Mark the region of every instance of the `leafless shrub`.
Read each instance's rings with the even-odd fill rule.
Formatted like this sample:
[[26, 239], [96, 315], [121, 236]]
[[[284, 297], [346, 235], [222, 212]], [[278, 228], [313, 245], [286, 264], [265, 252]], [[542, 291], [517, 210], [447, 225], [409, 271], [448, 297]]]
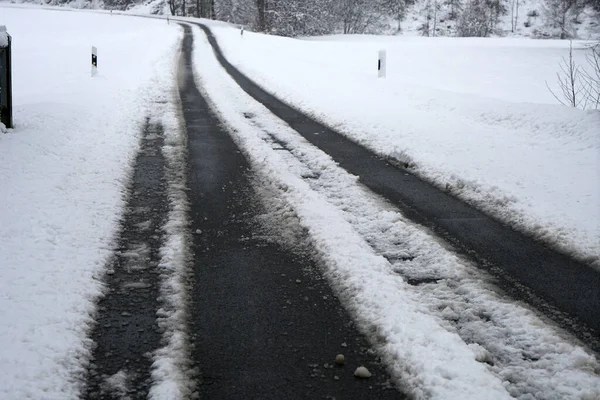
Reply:
[[560, 72], [556, 73], [560, 92], [557, 93], [546, 83], [547, 88], [557, 100], [564, 105], [584, 110], [591, 109], [600, 109], [600, 44], [595, 46], [590, 49], [590, 54], [587, 55], [588, 69], [583, 69], [574, 61], [572, 42], [570, 42], [568, 58], [563, 58], [560, 64]]
[[582, 78], [585, 83], [586, 90], [586, 95], [589, 101], [589, 109], [600, 109], [600, 42], [590, 49], [590, 51], [586, 56], [589, 68], [583, 71]]

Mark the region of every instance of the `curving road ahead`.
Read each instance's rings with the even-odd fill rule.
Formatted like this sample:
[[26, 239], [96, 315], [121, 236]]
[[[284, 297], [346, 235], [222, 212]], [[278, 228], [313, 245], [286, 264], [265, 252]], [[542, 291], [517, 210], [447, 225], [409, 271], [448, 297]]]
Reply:
[[600, 272], [587, 265], [563, 255], [508, 227], [470, 206], [411, 174], [410, 170], [391, 163], [276, 98], [260, 87], [227, 61], [215, 37], [205, 24], [197, 24], [205, 33], [220, 63], [242, 89], [287, 123], [307, 140], [331, 156], [342, 168], [359, 177], [361, 183], [398, 206], [407, 217], [428, 228], [451, 243], [456, 250], [476, 262], [478, 266], [491, 272], [498, 280], [498, 284], [516, 299], [526, 301], [578, 337], [596, 351], [600, 353]]

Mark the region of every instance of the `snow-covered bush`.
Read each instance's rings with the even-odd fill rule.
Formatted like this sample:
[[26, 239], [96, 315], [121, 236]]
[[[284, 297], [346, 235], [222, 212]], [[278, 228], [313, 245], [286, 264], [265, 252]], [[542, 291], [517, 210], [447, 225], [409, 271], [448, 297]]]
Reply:
[[483, 0], [470, 0], [467, 4], [463, 12], [459, 17], [456, 28], [457, 30], [457, 36], [464, 37], [487, 37], [492, 31], [492, 27], [489, 25], [492, 18], [491, 10], [487, 7]]

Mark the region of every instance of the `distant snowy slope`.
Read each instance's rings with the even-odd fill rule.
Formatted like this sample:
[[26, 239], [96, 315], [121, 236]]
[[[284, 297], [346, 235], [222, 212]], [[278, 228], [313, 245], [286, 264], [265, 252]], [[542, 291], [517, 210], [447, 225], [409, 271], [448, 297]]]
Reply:
[[[248, 33], [241, 37], [237, 30], [214, 26], [214, 31], [231, 62], [269, 91], [322, 120], [382, 155], [410, 164], [417, 174], [511, 225], [571, 254], [600, 266], [600, 112], [585, 112], [560, 106], [545, 87], [546, 80], [553, 88], [559, 60], [568, 53], [568, 42], [515, 39], [478, 39], [361, 37], [339, 37], [334, 40], [309, 41], [289, 39]], [[388, 62], [388, 79], [376, 79], [377, 50], [387, 48]], [[581, 61], [583, 54], [576, 50], [576, 58]]]
[[[525, 37], [540, 38], [555, 37], [556, 33], [551, 27], [548, 20], [548, 2], [544, 0], [520, 0], [516, 1], [505, 1], [501, 2], [506, 8], [506, 13], [499, 17], [495, 32], [491, 36]], [[439, 8], [436, 15], [435, 34], [433, 21], [430, 20], [429, 29], [430, 36], [456, 36], [456, 26], [459, 18], [451, 18], [451, 1], [416, 0], [414, 4], [408, 7], [406, 16], [401, 24], [402, 34], [410, 36], [423, 35], [423, 28], [427, 21], [428, 5], [431, 10], [432, 4], [437, 4]], [[590, 7], [584, 7], [576, 14], [577, 18], [573, 22], [573, 15], [568, 15], [568, 30], [573, 33], [575, 38], [582, 39], [600, 39], [600, 24], [597, 11]], [[518, 4], [518, 13], [515, 8], [511, 13], [512, 3]], [[392, 22], [389, 24], [397, 31], [397, 22]], [[464, 6], [466, 1], [458, 2]], [[430, 10], [429, 16], [433, 16]]]
[[[152, 105], [153, 90], [169, 92], [173, 76], [172, 70], [180, 31], [178, 27], [147, 19], [81, 13], [5, 8], [0, 5], [0, 24], [5, 24], [13, 38], [14, 129], [0, 135], [0, 352], [0, 399], [77, 399], [92, 345], [87, 337], [92, 321], [96, 299], [103, 289], [99, 278], [110, 255], [121, 215], [131, 161], [137, 150], [141, 126]], [[98, 75], [91, 79], [91, 45], [98, 47]]]
[[[294, 0], [262, 2], [265, 18], [260, 18], [257, 0], [175, 0], [171, 2], [166, 0], [0, 0], [8, 2], [85, 9], [117, 10], [143, 14], [171, 15], [170, 4], [174, 6], [176, 16], [196, 16], [199, 3], [204, 16], [245, 26], [251, 30], [264, 31], [259, 26], [261, 19], [266, 21], [265, 32], [289, 36], [299, 36], [329, 33], [373, 33], [394, 35], [457, 36], [515, 36], [519, 37], [556, 38], [565, 33], [567, 37], [582, 39], [600, 39], [600, 11], [591, 6], [599, 0], [564, 1], [560, 0], [492, 0], [488, 1], [460, 0]], [[460, 20], [467, 21], [467, 25], [477, 24], [486, 19], [486, 32], [472, 35], [459, 34]], [[568, 6], [566, 18], [562, 19], [559, 15], [564, 5]], [[397, 12], [401, 9], [403, 15], [399, 26]], [[561, 21], [564, 27], [557, 27], [557, 19]], [[491, 9], [500, 11], [497, 15]], [[473, 5], [480, 7], [473, 10]]]

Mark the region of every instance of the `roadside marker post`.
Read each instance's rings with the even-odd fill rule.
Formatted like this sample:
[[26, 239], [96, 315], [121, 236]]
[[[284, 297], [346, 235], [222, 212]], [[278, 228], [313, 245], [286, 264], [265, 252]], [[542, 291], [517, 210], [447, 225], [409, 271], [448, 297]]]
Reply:
[[91, 75], [92, 77], [96, 75], [97, 73], [97, 48], [93, 46], [92, 47], [92, 64]]
[[245, 35], [244, 34], [244, 27], [243, 26], [239, 27], [241, 28], [240, 33], [241, 31], [241, 36]]
[[378, 57], [378, 77], [381, 78], [385, 78], [386, 76], [386, 51], [384, 50], [379, 50]]
[[0, 122], [8, 128], [13, 128], [12, 101], [12, 90], [11, 43], [12, 39], [10, 35], [8, 34], [5, 26], [0, 26]]

